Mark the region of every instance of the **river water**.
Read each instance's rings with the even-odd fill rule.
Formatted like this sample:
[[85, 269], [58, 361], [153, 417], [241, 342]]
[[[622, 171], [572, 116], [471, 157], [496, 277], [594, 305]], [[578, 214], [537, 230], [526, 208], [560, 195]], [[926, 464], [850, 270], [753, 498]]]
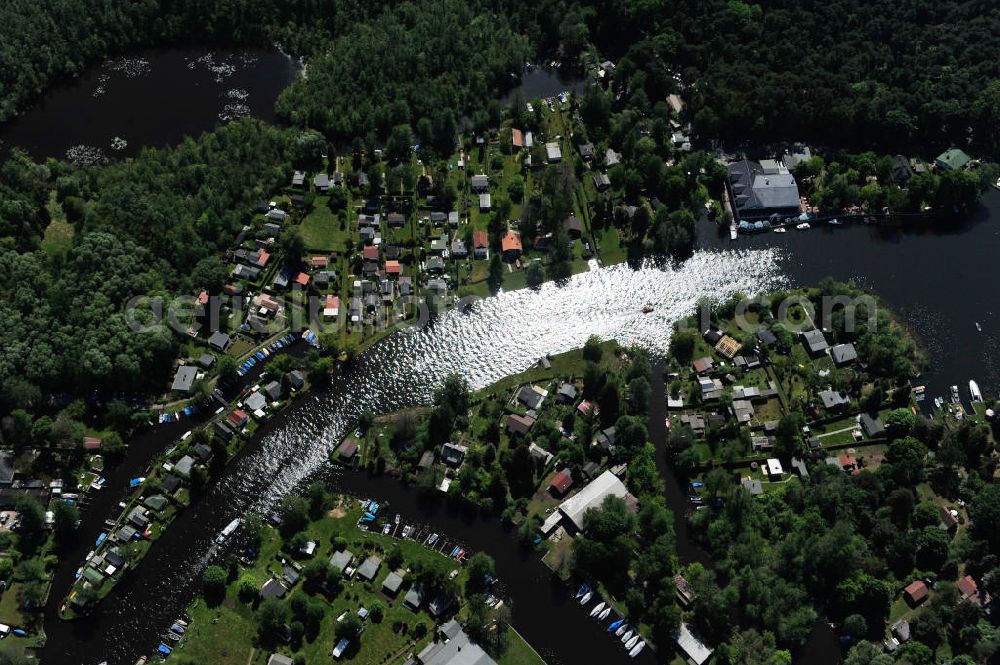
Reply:
[[[335, 469], [328, 464], [329, 453], [365, 407], [381, 413], [426, 401], [448, 372], [461, 372], [476, 389], [529, 367], [542, 355], [577, 348], [592, 334], [645, 347], [658, 356], [666, 351], [672, 322], [689, 313], [702, 295], [722, 299], [738, 292], [749, 294], [814, 283], [827, 276], [855, 280], [879, 293], [905, 320], [929, 351], [932, 368], [924, 378], [932, 395], [944, 394], [948, 385], [977, 378], [984, 392], [997, 393], [1000, 377], [992, 354], [1000, 322], [990, 302], [1000, 241], [995, 221], [1000, 220], [1000, 197], [993, 191], [973, 219], [953, 229], [919, 232], [853, 227], [742, 238], [734, 244], [704, 226], [698, 251], [684, 264], [648, 265], [640, 270], [618, 265], [575, 276], [561, 284], [503, 294], [477, 303], [468, 311], [446, 313], [430, 326], [393, 335], [368, 351], [327, 390], [307, 395], [266, 426], [231, 465], [202, 501], [182, 514], [146, 558], [85, 621], [61, 623], [54, 612], [87, 545], [58, 570], [45, 625], [49, 638], [41, 662], [56, 665], [107, 661], [127, 665], [156, 648], [157, 636], [197, 593], [200, 572], [218, 553], [212, 539], [232, 517], [265, 510], [315, 476], [324, 478], [333, 489], [386, 500], [409, 521], [423, 523], [472, 549], [491, 553], [514, 606], [514, 624], [550, 663], [625, 662], [625, 654], [576, 607], [532, 553], [522, 551], [501, 527], [404, 487], [395, 480]], [[233, 98], [229, 90], [246, 89], [251, 111], [269, 120], [274, 97], [295, 73], [294, 64], [277, 54], [205, 56], [204, 51], [164, 50], [141, 56], [147, 62], [107, 65], [59, 87], [31, 113], [0, 129], [8, 143], [25, 146], [36, 156], [63, 156], [72, 145], [98, 146], [107, 153], [115, 135], [129, 141], [122, 155], [144, 145], [161, 145], [215, 126]], [[186, 426], [151, 432], [135, 442], [129, 458], [84, 520], [81, 543], [93, 543], [105, 514], [123, 494], [125, 482]], [[837, 662], [828, 631], [816, 631], [815, 640], [796, 659], [803, 663]], [[90, 98], [98, 100], [84, 130], [61, 127], [65, 119], [84, 112]], [[529, 94], [552, 94], [565, 87], [561, 81], [530, 81]], [[679, 547], [684, 558], [699, 558], [698, 550], [679, 531]], [[683, 511], [683, 492], [668, 483], [668, 502]], [[656, 305], [653, 314], [639, 313], [646, 302]]]

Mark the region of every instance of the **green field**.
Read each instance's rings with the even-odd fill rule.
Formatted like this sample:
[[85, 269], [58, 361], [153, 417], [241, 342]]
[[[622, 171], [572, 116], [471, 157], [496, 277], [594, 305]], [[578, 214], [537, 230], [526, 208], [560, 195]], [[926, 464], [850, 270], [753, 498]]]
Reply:
[[327, 204], [328, 198], [324, 196], [317, 196], [312, 210], [306, 215], [301, 224], [301, 232], [306, 248], [310, 250], [327, 252], [336, 251], [344, 251], [346, 242], [351, 238], [351, 224], [344, 221], [344, 229], [341, 228], [342, 219], [329, 208]]

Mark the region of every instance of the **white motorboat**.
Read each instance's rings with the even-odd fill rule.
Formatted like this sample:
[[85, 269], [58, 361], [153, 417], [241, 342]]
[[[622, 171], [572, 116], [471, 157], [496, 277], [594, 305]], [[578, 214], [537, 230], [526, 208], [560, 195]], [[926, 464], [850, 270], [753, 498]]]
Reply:
[[581, 606], [585, 605], [589, 602], [592, 597], [593, 593], [588, 591], [582, 596], [580, 600], [580, 604]]
[[611, 607], [609, 606], [604, 609], [598, 616], [598, 620], [604, 621], [609, 615], [611, 611]]
[[640, 641], [639, 643], [632, 648], [628, 655], [632, 658], [636, 657], [643, 649], [646, 643], [644, 641]]
[[799, 224], [795, 227], [799, 230], [807, 230], [811, 228], [811, 226], [808, 222], [804, 222]]
[[972, 402], [983, 402], [983, 397], [981, 392], [976, 381], [971, 379], [969, 382], [969, 386]]
[[594, 606], [594, 607], [591, 611], [589, 616], [593, 617], [597, 616], [605, 607], [606, 603], [603, 601]]
[[615, 636], [618, 637], [622, 636], [629, 627], [627, 623], [623, 623], [615, 632]]
[[775, 228], [773, 232], [776, 233], [786, 233], [787, 229], [784, 227], [777, 227], [779, 228]]
[[221, 544], [228, 540], [235, 532], [242, 522], [242, 518], [236, 518], [229, 523], [222, 531], [217, 538], [216, 541]]
[[623, 644], [625, 643], [633, 637], [634, 631], [630, 629], [630, 630], [626, 631], [624, 635], [620, 638]]
[[636, 633], [625, 645], [625, 649], [631, 650], [638, 642], [640, 640], [640, 636]]

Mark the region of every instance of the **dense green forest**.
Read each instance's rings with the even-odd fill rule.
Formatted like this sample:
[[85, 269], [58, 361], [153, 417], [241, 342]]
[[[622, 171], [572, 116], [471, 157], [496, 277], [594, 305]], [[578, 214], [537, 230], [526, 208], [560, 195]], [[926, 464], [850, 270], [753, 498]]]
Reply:
[[[411, 123], [418, 128], [421, 141], [446, 146], [449, 153], [454, 141], [458, 119], [463, 113], [482, 114], [492, 106], [492, 126], [496, 126], [500, 110], [497, 91], [512, 84], [532, 52], [527, 39], [514, 33], [501, 16], [460, 0], [449, 0], [430, 3], [406, 3], [393, 10], [387, 9], [370, 22], [353, 24], [308, 63], [307, 74], [287, 89], [278, 102], [278, 110], [297, 124], [316, 128], [330, 136], [350, 139], [374, 131], [384, 137], [396, 124]], [[485, 117], [478, 124], [488, 125]]]
[[1000, 146], [1000, 61], [984, 55], [996, 51], [1000, 37], [1000, 15], [989, 1], [928, 0], [900, 3], [889, 0], [783, 0], [760, 4], [735, 0], [684, 0], [670, 3], [597, 3], [586, 15], [589, 36], [604, 53], [628, 60], [632, 87], [641, 85], [650, 99], [658, 99], [672, 85], [667, 71], [677, 75], [686, 87], [700, 136], [758, 143], [769, 140], [803, 139], [840, 145], [891, 149], [938, 148], [970, 138], [974, 147], [995, 152]]

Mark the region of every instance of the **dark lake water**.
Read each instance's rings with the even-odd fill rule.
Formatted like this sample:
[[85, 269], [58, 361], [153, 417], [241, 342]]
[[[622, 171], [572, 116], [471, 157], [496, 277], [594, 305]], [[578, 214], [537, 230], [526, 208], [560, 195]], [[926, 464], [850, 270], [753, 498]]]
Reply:
[[296, 77], [299, 67], [292, 59], [276, 51], [258, 50], [219, 50], [210, 52], [200, 48], [168, 48], [144, 51], [107, 61], [74, 78], [59, 82], [33, 107], [0, 128], [0, 153], [14, 146], [25, 148], [36, 160], [50, 157], [86, 160], [102, 155], [111, 157], [134, 155], [143, 147], [176, 144], [186, 136], [197, 136], [232, 118], [250, 114], [271, 122], [275, 119], [274, 104], [278, 94]]
[[[929, 351], [932, 368], [923, 379], [933, 396], [975, 377], [985, 392], [996, 393], [1000, 383], [997, 364], [991, 355], [1000, 326], [991, 298], [999, 243], [1000, 195], [992, 191], [972, 220], [949, 230], [895, 231], [867, 227], [825, 228], [729, 241], [703, 226], [699, 250], [683, 265], [650, 264], [640, 270], [617, 266], [577, 275], [562, 284], [504, 294], [476, 304], [469, 312], [447, 312], [431, 327], [396, 334], [368, 351], [326, 391], [308, 395], [267, 426], [233, 463], [201, 502], [184, 512], [147, 556], [90, 618], [69, 624], [58, 621], [55, 608], [108, 512], [124, 495], [127, 480], [190, 425], [151, 432], [135, 441], [126, 464], [110, 476], [109, 486], [85, 515], [80, 547], [58, 571], [45, 622], [49, 640], [41, 662], [54, 665], [96, 662], [131, 665], [140, 654], [153, 652], [159, 635], [198, 592], [200, 572], [219, 553], [213, 538], [233, 517], [264, 510], [314, 477], [324, 478], [333, 489], [386, 500], [410, 522], [424, 524], [471, 549], [491, 553], [514, 608], [514, 624], [550, 663], [626, 662], [625, 654], [570, 599], [533, 554], [523, 551], [495, 520], [486, 521], [404, 487], [396, 481], [330, 468], [328, 455], [364, 408], [385, 412], [426, 401], [448, 372], [461, 372], [476, 389], [531, 366], [540, 356], [579, 347], [591, 333], [644, 347], [658, 355], [667, 352], [672, 322], [689, 313], [703, 295], [723, 299], [737, 292], [751, 294], [817, 282], [827, 276], [855, 280], [879, 293], [901, 315]], [[71, 146], [87, 144], [107, 151], [115, 135], [129, 141], [123, 155], [143, 145], [161, 145], [211, 128], [227, 114], [233, 90], [246, 90], [249, 110], [269, 120], [274, 98], [295, 73], [295, 65], [279, 54], [215, 55], [210, 63], [201, 51], [169, 50], [146, 54], [133, 79], [127, 66], [106, 65], [58, 88], [32, 111], [0, 130], [5, 140], [28, 147], [35, 156], [62, 156]], [[829, 631], [819, 628], [796, 662], [821, 665], [839, 660]], [[573, 87], [544, 71], [523, 83], [526, 98], [551, 95]], [[683, 509], [683, 493], [662, 459], [670, 506]], [[681, 520], [678, 533], [680, 555], [689, 560], [703, 556], [686, 537]], [[63, 125], [81, 115], [88, 120], [79, 130]], [[652, 315], [639, 311], [647, 301], [656, 305]]]

